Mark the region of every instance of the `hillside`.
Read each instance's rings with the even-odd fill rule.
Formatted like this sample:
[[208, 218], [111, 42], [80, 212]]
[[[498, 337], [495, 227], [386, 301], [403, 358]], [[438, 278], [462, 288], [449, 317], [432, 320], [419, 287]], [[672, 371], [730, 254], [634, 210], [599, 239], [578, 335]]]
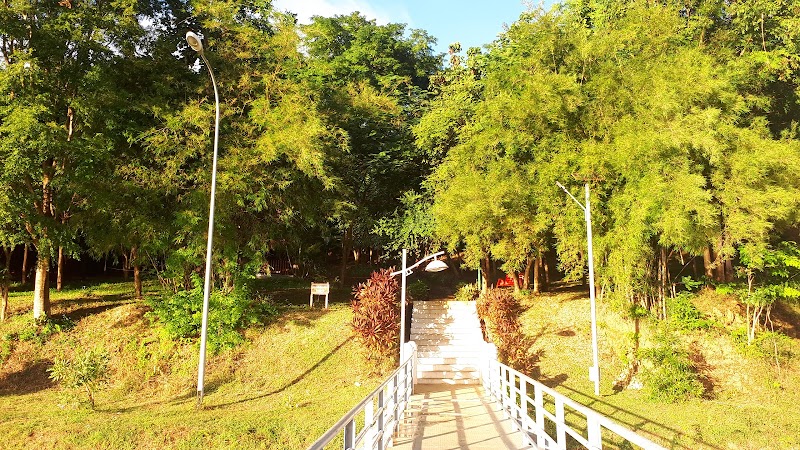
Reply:
[[[3, 448], [132, 448], [143, 449], [182, 448], [305, 448], [380, 382], [380, 376], [370, 376], [347, 326], [351, 312], [346, 302], [338, 301], [328, 310], [294, 306], [279, 298], [281, 316], [265, 327], [248, 330], [245, 345], [208, 358], [204, 410], [196, 410], [197, 343], [170, 341], [149, 320], [146, 306], [129, 298], [130, 287], [124, 282], [88, 288], [79, 287], [54, 296], [54, 315], [64, 328], [47, 336], [30, 336], [31, 323], [28, 318], [29, 292], [16, 292], [12, 297], [13, 319], [0, 325], [4, 353], [0, 376], [0, 422], [4, 431]], [[97, 392], [95, 411], [83, 403], [84, 393], [66, 390], [51, 382], [46, 371], [57, 357], [82, 349], [102, 348], [110, 355], [109, 382]], [[291, 289], [280, 289], [279, 296], [290, 296]]]
[[[527, 335], [534, 339], [533, 349], [539, 353], [540, 378], [547, 384], [576, 400], [604, 413], [630, 428], [639, 430], [672, 449], [800, 449], [800, 413], [796, 407], [800, 402], [800, 343], [797, 332], [800, 321], [800, 307], [786, 305], [774, 312], [776, 330], [790, 336], [778, 342], [779, 362], [777, 366], [769, 343], [765, 343], [765, 351], [756, 351], [738, 343], [734, 336], [743, 323], [735, 303], [708, 292], [692, 300], [716, 325], [708, 330], [676, 332], [682, 348], [687, 350], [704, 386], [703, 398], [671, 403], [649, 399], [645, 390], [625, 389], [617, 393], [611, 385], [626, 368], [625, 360], [636, 324], [614, 312], [603, 302], [598, 302], [598, 315], [601, 380], [601, 399], [595, 401], [593, 383], [588, 380], [588, 370], [592, 361], [589, 304], [588, 296], [580, 290], [567, 290], [524, 299], [521, 319]], [[643, 318], [640, 323], [640, 346], [645, 349], [653, 345], [654, 323]]]

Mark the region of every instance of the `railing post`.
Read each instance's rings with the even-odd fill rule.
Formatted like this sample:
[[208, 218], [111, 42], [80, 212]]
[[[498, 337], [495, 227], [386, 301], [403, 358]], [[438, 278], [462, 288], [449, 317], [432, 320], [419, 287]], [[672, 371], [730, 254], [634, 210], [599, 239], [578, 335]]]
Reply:
[[557, 443], [560, 448], [566, 448], [566, 427], [565, 422], [564, 403], [562, 397], [555, 397], [556, 421], [556, 425]]
[[374, 450], [375, 446], [375, 439], [376, 435], [375, 431], [374, 414], [374, 408], [373, 399], [369, 399], [371, 400], [365, 405], [364, 410], [364, 425], [365, 429], [364, 440], [365, 438], [364, 447], [366, 449], [370, 449]]
[[381, 389], [378, 393], [377, 404], [378, 411], [377, 424], [377, 431], [379, 438], [379, 449], [384, 450], [386, 447], [387, 438], [387, 434], [385, 428], [385, 390]]
[[587, 425], [587, 438], [589, 446], [589, 450], [602, 450], [602, 432], [600, 423], [594, 415], [586, 415]]
[[545, 426], [544, 421], [544, 412], [543, 391], [541, 386], [537, 384], [538, 385], [534, 385], [534, 398], [535, 418], [536, 428], [537, 444], [542, 448], [545, 444], [545, 434], [544, 430]]
[[356, 429], [355, 419], [351, 419], [346, 425], [344, 429], [344, 438], [343, 449], [348, 450], [354, 448], [355, 444], [355, 436], [356, 438], [355, 427]]

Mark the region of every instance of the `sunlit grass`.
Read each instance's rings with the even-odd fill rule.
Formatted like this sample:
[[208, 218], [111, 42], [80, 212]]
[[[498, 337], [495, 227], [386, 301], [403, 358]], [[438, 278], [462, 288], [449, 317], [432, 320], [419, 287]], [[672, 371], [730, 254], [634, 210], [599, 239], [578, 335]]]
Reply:
[[[54, 313], [75, 316], [74, 328], [49, 336], [43, 344], [31, 341], [11, 340], [11, 352], [0, 369], [0, 420], [4, 431], [3, 448], [159, 448], [306, 448], [382, 380], [364, 362], [347, 326], [352, 313], [346, 303], [333, 304], [329, 311], [298, 306], [282, 306], [280, 316], [264, 327], [248, 330], [244, 346], [208, 357], [204, 408], [196, 409], [197, 343], [193, 340], [173, 342], [148, 319], [146, 305], [133, 299], [130, 282], [88, 286], [72, 286], [52, 295]], [[112, 356], [108, 383], [96, 396], [96, 410], [88, 409], [80, 392], [67, 391], [49, 381], [46, 370], [57, 355], [69, 355], [75, 348], [103, 348]], [[33, 300], [30, 292], [15, 291], [12, 303], [16, 316], [0, 326], [0, 336], [12, 335], [31, 325], [27, 303]], [[147, 291], [157, 295], [158, 285], [150, 284]]]
[[[800, 448], [800, 434], [797, 430], [800, 414], [796, 406], [800, 401], [800, 366], [796, 357], [783, 361], [779, 369], [767, 358], [745, 356], [737, 349], [726, 329], [686, 333], [681, 338], [705, 359], [707, 366], [703, 370], [715, 385], [705, 398], [676, 403], [665, 403], [648, 400], [644, 391], [624, 390], [616, 394], [612, 388], [613, 381], [625, 368], [625, 343], [633, 337], [634, 323], [624, 319], [601, 302], [598, 311], [601, 377], [601, 396], [594, 397], [594, 384], [588, 380], [588, 370], [592, 362], [589, 300], [583, 292], [560, 292], [545, 294], [525, 300], [522, 321], [526, 334], [535, 338], [534, 349], [540, 351], [540, 379], [573, 399], [605, 414], [627, 427], [638, 431], [668, 448], [681, 449], [779, 449]], [[643, 322], [641, 328], [643, 347], [648, 344], [650, 324]], [[794, 338], [792, 344], [794, 355], [800, 354], [800, 343]], [[616, 442], [607, 442], [612, 449], [622, 444]]]

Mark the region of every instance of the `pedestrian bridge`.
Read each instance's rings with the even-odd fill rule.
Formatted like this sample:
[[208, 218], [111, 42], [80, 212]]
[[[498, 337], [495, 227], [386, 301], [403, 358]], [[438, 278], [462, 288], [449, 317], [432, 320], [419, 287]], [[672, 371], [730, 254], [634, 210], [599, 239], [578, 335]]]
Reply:
[[[405, 344], [406, 360], [388, 379], [343, 417], [311, 446], [309, 450], [334, 449], [436, 449], [484, 449], [488, 450], [511, 449], [563, 450], [583, 448], [593, 450], [618, 447], [663, 450], [661, 446], [589, 408], [576, 402], [535, 380], [499, 362], [495, 345], [483, 342], [478, 343], [459, 335], [456, 339], [448, 340], [448, 331], [443, 331], [436, 339], [449, 352], [463, 353], [471, 361], [467, 377], [459, 368], [464, 365], [452, 355], [436, 356], [428, 343], [422, 348], [413, 340]], [[417, 314], [415, 309], [415, 321], [444, 323], [451, 327], [456, 321], [448, 311], [440, 314]], [[419, 360], [440, 357], [444, 365], [459, 366], [452, 370], [429, 370], [428, 378], [418, 378], [427, 372]], [[465, 302], [457, 302], [453, 310], [464, 309]], [[460, 350], [458, 341], [470, 349]], [[418, 329], [432, 328], [424, 325]]]

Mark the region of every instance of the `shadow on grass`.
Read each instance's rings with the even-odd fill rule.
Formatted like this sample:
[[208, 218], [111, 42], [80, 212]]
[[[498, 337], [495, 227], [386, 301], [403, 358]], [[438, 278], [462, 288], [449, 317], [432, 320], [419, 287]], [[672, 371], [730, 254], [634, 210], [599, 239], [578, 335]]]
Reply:
[[0, 396], [13, 395], [22, 395], [34, 393], [48, 389], [56, 385], [50, 378], [47, 370], [54, 364], [49, 360], [38, 360], [40, 361], [29, 362], [18, 371], [6, 374], [4, 377], [0, 378]]
[[[298, 383], [324, 363], [332, 356], [342, 349], [345, 345], [354, 338], [350, 336], [339, 344], [312, 366], [305, 371], [304, 372], [282, 386], [272, 391], [259, 395], [235, 401], [211, 406], [206, 409], [219, 409], [234, 405], [265, 398], [283, 392], [290, 387]], [[212, 389], [214, 389], [218, 386], [213, 386]], [[208, 388], [205, 392], [209, 392]]]
[[625, 409], [589, 395], [583, 392], [562, 384], [560, 388], [570, 392], [568, 397], [590, 408], [597, 410], [599, 405], [603, 407], [603, 414], [615, 421], [636, 432], [640, 432], [645, 426], [655, 427], [656, 431], [647, 431], [646, 433], [660, 438], [669, 443], [668, 448], [672, 449], [689, 450], [697, 448], [696, 445], [689, 445], [678, 443], [677, 440], [686, 440], [713, 450], [725, 450], [712, 445], [682, 431], [671, 427], [667, 424], [660, 423], [631, 411]]

